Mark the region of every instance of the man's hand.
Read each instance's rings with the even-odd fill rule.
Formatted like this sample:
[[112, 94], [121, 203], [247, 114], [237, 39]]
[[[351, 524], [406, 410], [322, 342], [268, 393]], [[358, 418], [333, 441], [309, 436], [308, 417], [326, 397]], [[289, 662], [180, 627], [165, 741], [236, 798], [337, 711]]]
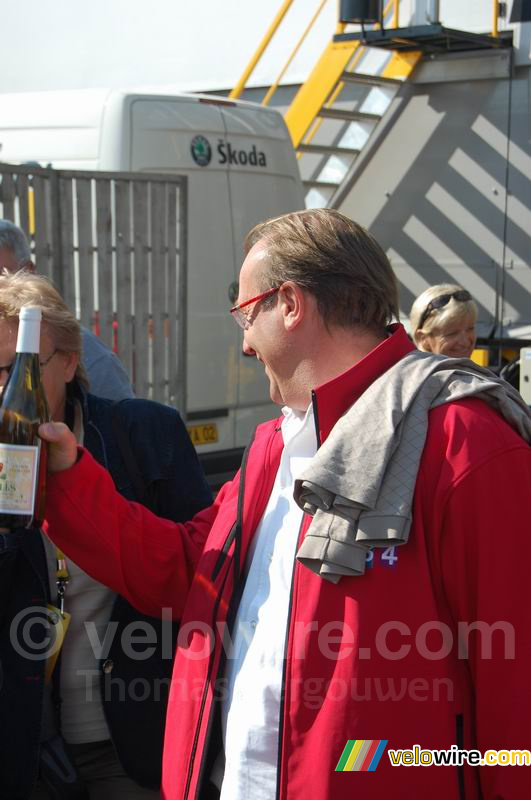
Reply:
[[47, 470], [51, 473], [59, 472], [68, 469], [76, 463], [77, 459], [77, 444], [75, 436], [70, 430], [67, 425], [61, 422], [50, 422], [40, 425], [38, 432], [40, 437], [48, 443], [48, 449]]

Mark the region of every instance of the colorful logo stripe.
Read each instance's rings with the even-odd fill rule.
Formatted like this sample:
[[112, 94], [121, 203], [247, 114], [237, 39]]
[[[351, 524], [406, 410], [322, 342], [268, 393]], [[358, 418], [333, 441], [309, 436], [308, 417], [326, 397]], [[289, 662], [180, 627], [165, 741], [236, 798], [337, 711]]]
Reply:
[[374, 771], [379, 762], [388, 740], [348, 740], [340, 759], [334, 771]]

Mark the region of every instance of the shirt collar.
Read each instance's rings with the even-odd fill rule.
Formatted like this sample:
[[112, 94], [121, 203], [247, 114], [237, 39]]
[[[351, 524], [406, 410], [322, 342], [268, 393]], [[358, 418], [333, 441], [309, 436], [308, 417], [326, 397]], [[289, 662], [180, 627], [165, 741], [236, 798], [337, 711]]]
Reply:
[[311, 402], [305, 412], [293, 409], [288, 406], [284, 406], [281, 410], [284, 417], [281, 423], [281, 429], [285, 447], [296, 435], [297, 437], [302, 430], [315, 430], [313, 418], [314, 414]]

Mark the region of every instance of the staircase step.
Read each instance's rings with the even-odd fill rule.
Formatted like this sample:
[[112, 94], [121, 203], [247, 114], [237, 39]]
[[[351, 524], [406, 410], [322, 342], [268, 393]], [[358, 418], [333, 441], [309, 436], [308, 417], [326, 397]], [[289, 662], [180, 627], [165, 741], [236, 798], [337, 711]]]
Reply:
[[315, 180], [304, 180], [303, 185], [307, 188], [316, 188], [331, 189], [336, 190], [341, 184], [339, 183], [327, 182]]
[[339, 81], [357, 84], [364, 84], [376, 86], [392, 86], [398, 88], [403, 85], [404, 81], [396, 79], [361, 73], [347, 71], [342, 73]]
[[360, 151], [359, 149], [334, 146], [311, 144], [302, 144], [297, 148], [298, 152], [327, 155], [358, 155]]
[[381, 119], [381, 115], [358, 111], [352, 111], [330, 108], [322, 108], [319, 112], [317, 116], [320, 117], [340, 120], [349, 121], [378, 121]]

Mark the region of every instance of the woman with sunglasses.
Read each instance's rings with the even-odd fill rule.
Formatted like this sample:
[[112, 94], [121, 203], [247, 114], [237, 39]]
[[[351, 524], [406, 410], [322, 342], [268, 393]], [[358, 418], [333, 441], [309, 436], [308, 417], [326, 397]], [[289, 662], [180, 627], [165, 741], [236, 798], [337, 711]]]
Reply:
[[427, 288], [415, 301], [410, 312], [411, 335], [419, 350], [436, 353], [455, 358], [470, 358], [475, 346], [476, 340], [475, 326], [477, 318], [477, 307], [469, 292], [458, 285], [450, 284], [440, 284]]

